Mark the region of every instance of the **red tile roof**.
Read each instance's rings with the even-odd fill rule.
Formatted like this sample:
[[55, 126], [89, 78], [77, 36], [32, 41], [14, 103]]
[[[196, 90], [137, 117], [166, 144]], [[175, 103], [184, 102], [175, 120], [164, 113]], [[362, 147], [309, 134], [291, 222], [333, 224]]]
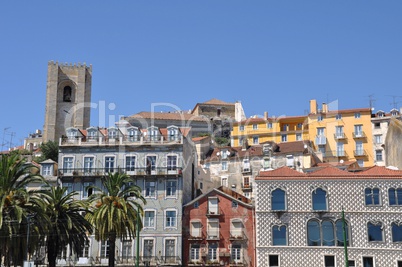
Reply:
[[204, 136], [200, 137], [195, 137], [191, 139], [193, 140], [191, 141], [196, 142], [209, 138], [211, 136]]
[[205, 102], [201, 103], [201, 104], [205, 104], [220, 105], [236, 105], [233, 103], [225, 102], [215, 98], [214, 98], [212, 99], [211, 99]]

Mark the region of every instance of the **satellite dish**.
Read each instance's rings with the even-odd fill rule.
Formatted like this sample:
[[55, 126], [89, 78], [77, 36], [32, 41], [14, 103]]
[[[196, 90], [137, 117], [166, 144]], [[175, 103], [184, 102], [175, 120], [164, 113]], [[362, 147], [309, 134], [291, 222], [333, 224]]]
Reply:
[[343, 162], [345, 161], [341, 159], [339, 162], [341, 164], [345, 163]]
[[217, 156], [221, 155], [220, 154], [220, 152], [217, 152]]
[[230, 152], [228, 151], [225, 152], [227, 153], [225, 154], [230, 155]]
[[307, 149], [308, 146], [305, 144], [304, 145], [304, 149]]

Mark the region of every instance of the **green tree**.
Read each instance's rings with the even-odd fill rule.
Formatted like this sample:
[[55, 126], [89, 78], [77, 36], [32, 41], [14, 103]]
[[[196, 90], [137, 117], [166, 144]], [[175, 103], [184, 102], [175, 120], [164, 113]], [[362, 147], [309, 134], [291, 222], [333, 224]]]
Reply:
[[[16, 265], [21, 265], [26, 253], [28, 235], [32, 236], [29, 246], [31, 252], [35, 247], [30, 244], [37, 244], [34, 240], [39, 238], [39, 234], [43, 231], [43, 222], [45, 218], [41, 211], [41, 205], [32, 197], [39, 193], [33, 191], [29, 191], [25, 188], [32, 183], [45, 183], [44, 179], [38, 174], [36, 167], [26, 161], [17, 154], [2, 155], [0, 159], [0, 263], [3, 258], [6, 266], [9, 266], [11, 261]], [[33, 223], [31, 227], [29, 227]]]
[[35, 159], [38, 162], [44, 161], [45, 160], [50, 159], [56, 162], [58, 162], [58, 156], [59, 150], [58, 143], [55, 141], [47, 141], [49, 142], [42, 143], [40, 147], [42, 154], [41, 156]]
[[[92, 205], [92, 213], [87, 213], [86, 217], [91, 224], [95, 227], [95, 237], [97, 241], [109, 241], [109, 267], [114, 267], [115, 257], [115, 243], [117, 238], [123, 239], [127, 237], [132, 238], [136, 236], [137, 220], [141, 223], [140, 216], [144, 213], [140, 204], [146, 202], [141, 193], [141, 189], [137, 186], [133, 184], [134, 180], [125, 174], [117, 173], [106, 175], [102, 180], [103, 189], [94, 186], [90, 186], [97, 192], [90, 196], [88, 200]], [[140, 230], [143, 224], [139, 223]]]
[[50, 222], [47, 227], [45, 237], [46, 242], [49, 267], [55, 267], [57, 255], [65, 248], [69, 245], [72, 250], [77, 254], [81, 252], [88, 241], [88, 234], [92, 234], [92, 226], [81, 214], [81, 212], [86, 211], [85, 204], [81, 201], [75, 199], [74, 196], [79, 194], [76, 192], [66, 193], [67, 188], [57, 187], [53, 187], [48, 190], [41, 190], [41, 193], [44, 198], [45, 212]]

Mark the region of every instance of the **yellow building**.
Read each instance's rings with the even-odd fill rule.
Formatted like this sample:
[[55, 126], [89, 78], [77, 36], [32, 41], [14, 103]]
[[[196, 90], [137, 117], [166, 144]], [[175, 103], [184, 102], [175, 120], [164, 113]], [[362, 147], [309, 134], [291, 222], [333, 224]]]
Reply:
[[234, 123], [231, 135], [231, 142], [232, 146], [241, 146], [246, 140], [249, 145], [261, 144], [268, 141], [272, 141], [277, 143], [304, 140], [310, 140], [314, 145], [315, 150], [321, 155], [324, 162], [355, 161], [361, 166], [374, 166], [371, 114], [370, 108], [365, 108], [338, 110], [329, 110], [327, 104], [323, 104], [321, 109], [318, 108], [316, 100], [310, 100], [310, 115], [300, 116], [269, 117], [266, 111], [263, 118], [253, 117], [247, 119], [240, 122]]
[[316, 100], [310, 100], [310, 113], [308, 116], [309, 134], [309, 138], [314, 144], [316, 150], [321, 153], [325, 162], [356, 160], [361, 167], [365, 167], [374, 165], [372, 132], [371, 115], [371, 108], [362, 108], [339, 110], [329, 110], [327, 104], [322, 104], [322, 108], [318, 109]]
[[255, 145], [270, 141], [277, 143], [305, 140], [309, 135], [308, 134], [307, 116], [291, 116], [271, 117], [269, 118], [266, 111], [263, 118], [252, 117], [240, 122], [234, 123], [232, 133], [231, 131], [232, 146], [240, 146], [247, 140], [248, 145]]

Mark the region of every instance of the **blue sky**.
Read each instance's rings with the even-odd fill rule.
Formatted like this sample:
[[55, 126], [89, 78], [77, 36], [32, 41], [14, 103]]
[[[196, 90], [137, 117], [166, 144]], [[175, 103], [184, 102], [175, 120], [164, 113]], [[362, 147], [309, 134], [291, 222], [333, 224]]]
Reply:
[[[309, 107], [309, 99], [317, 99], [318, 103], [338, 100], [339, 108], [369, 107], [369, 95], [373, 96], [375, 109], [388, 111], [395, 105], [402, 107], [402, 0], [377, 1], [365, 0], [318, 0], [192, 1], [24, 1], [0, 2], [0, 86], [1, 90], [0, 121], [0, 141], [3, 148], [8, 148], [10, 141], [18, 146], [29, 133], [42, 128], [44, 121], [47, 63], [51, 60], [62, 62], [85, 62], [93, 65], [92, 102], [115, 103], [115, 110], [107, 110], [106, 116], [128, 115], [151, 109], [151, 103], [171, 103], [184, 110], [191, 109], [196, 103], [215, 98], [230, 102], [241, 101], [248, 116], [268, 111], [270, 115], [302, 115]], [[91, 125], [99, 125], [98, 111], [93, 109]]]

